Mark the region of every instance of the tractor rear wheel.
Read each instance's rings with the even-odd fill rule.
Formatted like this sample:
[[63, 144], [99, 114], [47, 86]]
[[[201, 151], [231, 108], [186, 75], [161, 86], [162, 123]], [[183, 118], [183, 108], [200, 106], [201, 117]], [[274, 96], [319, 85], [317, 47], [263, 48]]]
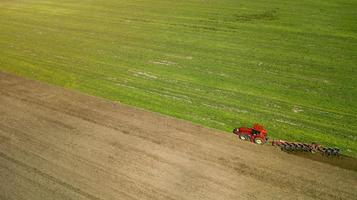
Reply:
[[254, 143], [262, 145], [266, 142], [265, 141], [263, 138], [258, 138], [260, 137], [254, 139]]
[[239, 137], [241, 140], [249, 140], [249, 136], [246, 134], [240, 134]]

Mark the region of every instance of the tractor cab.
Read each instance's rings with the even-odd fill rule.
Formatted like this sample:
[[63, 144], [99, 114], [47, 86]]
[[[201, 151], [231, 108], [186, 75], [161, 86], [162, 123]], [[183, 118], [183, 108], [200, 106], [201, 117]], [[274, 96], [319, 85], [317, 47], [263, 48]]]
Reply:
[[253, 127], [252, 129], [251, 127], [251, 133], [255, 135], [261, 134], [262, 133], [266, 133], [266, 131], [262, 125], [258, 124], [254, 124]]

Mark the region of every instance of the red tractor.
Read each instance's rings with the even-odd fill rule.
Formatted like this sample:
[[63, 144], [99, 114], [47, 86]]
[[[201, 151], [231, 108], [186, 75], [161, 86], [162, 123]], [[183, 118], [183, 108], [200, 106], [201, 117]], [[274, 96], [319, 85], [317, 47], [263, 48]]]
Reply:
[[[272, 146], [280, 147], [282, 151], [291, 152], [304, 151], [314, 153], [319, 152], [323, 155], [332, 156], [339, 156], [340, 154], [340, 149], [336, 147], [325, 147], [321, 145], [314, 143], [309, 144], [307, 143], [295, 142], [291, 142], [280, 140], [272, 140], [271, 142]], [[258, 124], [254, 124], [252, 128], [248, 128], [244, 127], [236, 128], [232, 132], [237, 135], [241, 140], [244, 140], [252, 142], [261, 145], [266, 143], [268, 139], [267, 134], [267, 132], [262, 125]]]
[[253, 142], [257, 144], [265, 144], [268, 139], [267, 134], [267, 132], [262, 125], [258, 124], [254, 124], [252, 128], [241, 127], [239, 128], [235, 128], [233, 131], [234, 134], [238, 135], [238, 136], [241, 140], [245, 140]]

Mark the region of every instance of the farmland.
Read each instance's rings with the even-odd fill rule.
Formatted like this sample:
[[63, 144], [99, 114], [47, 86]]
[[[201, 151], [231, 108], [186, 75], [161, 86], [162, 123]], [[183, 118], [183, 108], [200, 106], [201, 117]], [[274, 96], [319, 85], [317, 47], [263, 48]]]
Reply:
[[356, 70], [357, 32], [356, 14], [357, 2], [344, 0], [310, 1], [281, 1], [192, 0], [182, 1], [148, 0], [109, 0], [104, 2], [88, 0], [78, 1], [70, 0], [12, 1], [0, 1], [0, 71], [11, 73], [78, 91], [171, 116], [228, 132], [234, 127], [259, 122], [267, 127], [271, 137], [283, 139], [309, 142], [316, 141], [325, 145], [338, 146], [348, 155], [357, 156], [357, 74]]
[[73, 199], [94, 200], [215, 200], [260, 200], [298, 199], [315, 200], [353, 199], [357, 194], [357, 159], [342, 157], [337, 158], [323, 157], [316, 154], [304, 154], [317, 156], [309, 159], [289, 154], [267, 145], [262, 146], [235, 140], [236, 136], [151, 112], [145, 111], [91, 96], [0, 72], [0, 200], [26, 200], [30, 199], [53, 200]]

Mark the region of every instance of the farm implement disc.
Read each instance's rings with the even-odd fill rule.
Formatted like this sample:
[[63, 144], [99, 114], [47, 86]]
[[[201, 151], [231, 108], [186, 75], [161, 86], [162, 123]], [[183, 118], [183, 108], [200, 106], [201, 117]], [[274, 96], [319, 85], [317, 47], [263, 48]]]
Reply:
[[321, 145], [314, 143], [309, 144], [305, 143], [295, 142], [291, 142], [280, 140], [273, 140], [271, 142], [273, 146], [276, 146], [281, 148], [281, 150], [288, 152], [302, 152], [321, 153], [322, 155], [333, 156], [338, 156], [340, 153], [340, 149], [335, 147], [325, 147]]

